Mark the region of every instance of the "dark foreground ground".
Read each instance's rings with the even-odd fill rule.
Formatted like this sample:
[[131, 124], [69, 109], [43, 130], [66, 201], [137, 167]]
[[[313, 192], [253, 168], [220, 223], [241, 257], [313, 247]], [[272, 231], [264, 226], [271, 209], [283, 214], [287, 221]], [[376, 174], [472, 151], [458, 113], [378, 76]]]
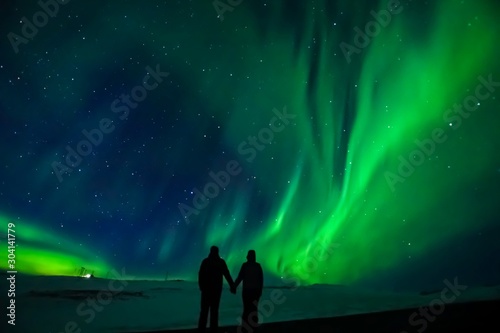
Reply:
[[[243, 328], [229, 327], [218, 328], [220, 333], [313, 333], [338, 333], [349, 332], [390, 333], [394, 332], [403, 333], [423, 332], [428, 333], [438, 332], [442, 333], [455, 332], [470, 332], [474, 333], [487, 332], [500, 332], [500, 300], [455, 304], [447, 304], [441, 314], [435, 316], [428, 308], [418, 309], [412, 309], [328, 318], [301, 320], [264, 324], [257, 329], [251, 330]], [[196, 333], [195, 329], [188, 330], [174, 330], [156, 331], [153, 333]], [[434, 309], [439, 312], [439, 306]]]

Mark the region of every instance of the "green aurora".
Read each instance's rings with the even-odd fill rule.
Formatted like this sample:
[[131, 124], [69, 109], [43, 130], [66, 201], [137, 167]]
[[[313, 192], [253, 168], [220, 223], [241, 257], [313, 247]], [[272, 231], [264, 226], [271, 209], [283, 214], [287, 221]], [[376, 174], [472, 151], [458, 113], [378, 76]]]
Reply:
[[[485, 79], [500, 82], [498, 6], [493, 1], [445, 0], [424, 4], [401, 2], [399, 14], [393, 14], [390, 23], [347, 60], [340, 43], [355, 45], [356, 30], [374, 19], [369, 10], [386, 10], [386, 0], [372, 8], [369, 1], [322, 1], [291, 5], [286, 1], [272, 1], [263, 12], [244, 1], [219, 21], [209, 3], [191, 4], [196, 19], [190, 19], [187, 11], [176, 13], [173, 5], [165, 7], [168, 24], [163, 25], [156, 7], [145, 3], [140, 13], [129, 2], [82, 16], [88, 18], [86, 33], [99, 32], [99, 44], [107, 53], [79, 45], [81, 39], [65, 37], [53, 59], [66, 69], [74, 59], [60, 58], [66, 49], [79, 53], [81, 79], [71, 88], [76, 92], [69, 104], [89, 98], [94, 66], [114, 66], [112, 54], [128, 59], [127, 51], [141, 54], [158, 53], [173, 76], [148, 98], [146, 108], [133, 112], [149, 114], [166, 108], [160, 101], [176, 84], [186, 88], [182, 98], [183, 117], [197, 122], [194, 128], [175, 129], [171, 137], [213, 131], [213, 122], [219, 124], [217, 152], [226, 152], [219, 156], [186, 148], [202, 146], [202, 135], [173, 142], [154, 140], [145, 158], [153, 174], [163, 167], [154, 156], [173, 144], [168, 172], [192, 168], [193, 157], [198, 155], [196, 177], [184, 187], [174, 187], [171, 181], [157, 180], [162, 186], [132, 187], [117, 164], [113, 180], [102, 182], [118, 193], [129, 192], [128, 202], [141, 202], [133, 220], [149, 219], [138, 231], [124, 231], [117, 260], [104, 242], [88, 240], [85, 222], [89, 205], [76, 194], [73, 202], [54, 187], [87, 188], [96, 171], [69, 176], [61, 186], [49, 167], [57, 150], [61, 155], [68, 140], [63, 136], [47, 153], [38, 155], [36, 162], [46, 173], [29, 176], [27, 183], [48, 195], [42, 208], [31, 210], [5, 203], [0, 206], [0, 225], [15, 222], [17, 242], [17, 271], [31, 274], [72, 275], [82, 266], [104, 277], [109, 270], [127, 266], [136, 278], [163, 278], [167, 270], [172, 277], [195, 279], [199, 261], [213, 244], [218, 245], [232, 272], [236, 273], [248, 249], [253, 248], [266, 273], [278, 278], [294, 276], [306, 283], [333, 283], [352, 284], [408, 264], [414, 259], [431, 257], [446, 244], [484, 229], [498, 220], [499, 142], [498, 90], [492, 92], [466, 117], [447, 112], [456, 104], [462, 104]], [[183, 222], [175, 196], [207, 183], [209, 170], [219, 171], [231, 159], [237, 160], [244, 171], [189, 224]], [[238, 151], [238, 145], [268, 126], [274, 111], [285, 109], [296, 117], [249, 163]], [[398, 173], [402, 158], [409, 161], [419, 142], [431, 139], [436, 129], [442, 129], [443, 140], [407, 178]], [[109, 113], [110, 97], [93, 110], [98, 116], [81, 122], [72, 112], [61, 115], [73, 133]], [[60, 222], [50, 218], [61, 207], [70, 212], [71, 228], [56, 229]], [[56, 23], [41, 30], [39, 38], [22, 47], [42, 50], [43, 39], [54, 33]], [[106, 159], [133, 158], [125, 146], [120, 157], [103, 153], [88, 163], [87, 170]], [[171, 198], [168, 211], [151, 214], [166, 187]], [[121, 231], [121, 221], [116, 220], [101, 231], [112, 243]], [[119, 38], [110, 25], [101, 27], [101, 21], [116, 22], [128, 14], [133, 23], [121, 27]], [[136, 84], [146, 64], [155, 64], [148, 58], [128, 77], [124, 90]], [[1, 191], [4, 202], [19, 196], [7, 187]], [[156, 268], [141, 267], [145, 255], [155, 259]], [[128, 132], [120, 130], [111, 134], [118, 143]], [[69, 10], [87, 10], [75, 2]], [[143, 45], [141, 50], [126, 51], [134, 44]], [[50, 103], [59, 103], [56, 94], [49, 95]], [[26, 53], [16, 60], [1, 61], [27, 61]], [[114, 208], [117, 199], [107, 201]], [[0, 268], [8, 268], [4, 259]], [[147, 29], [136, 28], [146, 23]]]

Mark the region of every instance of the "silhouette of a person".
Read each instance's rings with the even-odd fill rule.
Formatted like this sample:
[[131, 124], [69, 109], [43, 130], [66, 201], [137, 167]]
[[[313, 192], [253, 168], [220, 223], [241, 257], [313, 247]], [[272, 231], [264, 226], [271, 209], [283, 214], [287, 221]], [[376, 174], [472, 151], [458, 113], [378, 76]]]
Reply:
[[262, 295], [264, 278], [263, 277], [263, 271], [261, 265], [256, 260], [256, 254], [254, 250], [249, 250], [247, 256], [247, 262], [243, 263], [238, 276], [234, 284], [234, 293], [242, 280], [243, 284], [242, 296], [243, 304], [242, 325], [248, 327], [258, 327], [258, 303]]
[[201, 308], [198, 326], [199, 332], [205, 332], [207, 323], [208, 312], [210, 312], [210, 332], [217, 332], [218, 326], [218, 319], [219, 307], [223, 286], [223, 277], [225, 277], [231, 288], [232, 293], [234, 289], [234, 283], [225, 261], [219, 256], [219, 250], [217, 246], [212, 246], [208, 257], [203, 260], [200, 267], [198, 277], [198, 282], [201, 293]]

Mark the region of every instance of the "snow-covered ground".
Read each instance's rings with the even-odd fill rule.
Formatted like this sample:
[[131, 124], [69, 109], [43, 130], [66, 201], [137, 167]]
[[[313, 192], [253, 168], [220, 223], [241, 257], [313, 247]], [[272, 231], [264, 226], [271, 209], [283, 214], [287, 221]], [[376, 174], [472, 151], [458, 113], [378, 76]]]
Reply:
[[[117, 332], [144, 331], [195, 327], [198, 319], [200, 294], [196, 283], [184, 281], [146, 281], [91, 279], [68, 277], [33, 276], [18, 275], [16, 279], [16, 321], [15, 330], [8, 324], [6, 332], [40, 333]], [[454, 297], [453, 302], [463, 302], [475, 300], [500, 299], [500, 287], [466, 288], [451, 291], [445, 282], [441, 289], [423, 296], [419, 294], [402, 294], [377, 291], [360, 290], [345, 286], [321, 285], [293, 288], [282, 286], [266, 287], [260, 303], [260, 314], [262, 322], [271, 322], [310, 318], [326, 317], [373, 312], [428, 305], [432, 302], [448, 301]], [[235, 296], [226, 289], [223, 293], [220, 308], [220, 325], [237, 325], [242, 310], [241, 286]], [[3, 290], [7, 290], [6, 279], [4, 274], [1, 285]], [[453, 277], [449, 282], [453, 284]]]

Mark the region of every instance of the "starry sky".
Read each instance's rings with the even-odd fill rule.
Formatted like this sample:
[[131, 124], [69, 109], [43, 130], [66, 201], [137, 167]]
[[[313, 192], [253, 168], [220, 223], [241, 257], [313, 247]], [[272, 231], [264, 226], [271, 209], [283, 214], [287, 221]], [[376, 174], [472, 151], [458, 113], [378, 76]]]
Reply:
[[[282, 1], [169, 1], [71, 1], [44, 9], [34, 1], [7, 1], [0, 11], [1, 50], [0, 55], [0, 234], [5, 237], [8, 221], [16, 224], [16, 268], [20, 273], [73, 276], [81, 266], [104, 278], [113, 268], [135, 278], [195, 278], [201, 261], [215, 244], [235, 275], [249, 250], [254, 248], [269, 280], [296, 279], [304, 283], [334, 283], [384, 286], [430, 284], [458, 276], [471, 283], [500, 282], [499, 240], [500, 126], [499, 4], [494, 0], [393, 1], [345, 0]], [[7, 258], [0, 265], [7, 269]]]

